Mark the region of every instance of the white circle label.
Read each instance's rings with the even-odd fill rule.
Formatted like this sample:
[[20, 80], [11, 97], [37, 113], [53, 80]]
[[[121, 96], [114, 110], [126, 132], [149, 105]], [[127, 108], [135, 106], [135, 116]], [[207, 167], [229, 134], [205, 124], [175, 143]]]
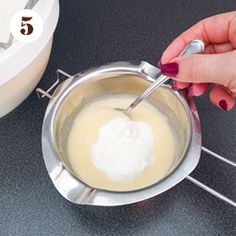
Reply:
[[10, 24], [10, 29], [12, 34], [18, 41], [26, 43], [28, 42], [32, 42], [38, 39], [42, 33], [43, 29], [43, 21], [40, 15], [36, 12], [32, 10], [28, 9], [24, 9], [16, 12], [11, 19]]

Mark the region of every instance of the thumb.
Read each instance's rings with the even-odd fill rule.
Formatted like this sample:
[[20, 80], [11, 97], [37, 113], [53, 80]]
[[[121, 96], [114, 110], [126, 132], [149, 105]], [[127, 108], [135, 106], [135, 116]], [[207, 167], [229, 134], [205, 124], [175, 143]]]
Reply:
[[236, 69], [235, 65], [236, 57], [236, 50], [222, 54], [215, 54], [203, 55], [195, 54], [197, 55], [184, 56], [175, 58], [172, 62], [165, 64], [161, 65], [161, 72], [165, 75], [169, 76], [178, 81], [194, 83], [215, 83], [223, 85], [227, 87], [232, 84], [232, 81], [235, 80], [234, 84], [236, 89]]

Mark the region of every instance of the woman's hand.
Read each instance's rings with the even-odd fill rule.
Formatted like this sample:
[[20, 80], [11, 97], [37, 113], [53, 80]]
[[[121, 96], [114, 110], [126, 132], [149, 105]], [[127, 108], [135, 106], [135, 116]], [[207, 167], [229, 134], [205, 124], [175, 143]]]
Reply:
[[[234, 96], [236, 96], [236, 11], [218, 15], [204, 19], [183, 33], [171, 43], [162, 55], [160, 68], [163, 74], [170, 76], [174, 79], [173, 88], [178, 89], [189, 87], [189, 96], [200, 96], [206, 91], [210, 83], [214, 83], [210, 92], [210, 99], [213, 104], [227, 111], [231, 109], [234, 105]], [[205, 44], [206, 48], [203, 55], [192, 55], [184, 57], [176, 57], [192, 39], [201, 39]]]

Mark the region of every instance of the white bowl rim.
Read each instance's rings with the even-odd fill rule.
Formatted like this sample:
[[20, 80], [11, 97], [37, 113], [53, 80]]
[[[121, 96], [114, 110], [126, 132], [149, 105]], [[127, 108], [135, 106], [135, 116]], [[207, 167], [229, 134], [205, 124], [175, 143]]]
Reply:
[[[40, 38], [33, 42], [29, 43], [15, 42], [11, 47], [0, 53], [0, 75], [1, 73], [0, 82], [0, 86], [7, 82], [25, 68], [29, 64], [33, 61], [46, 45], [52, 36], [56, 27], [58, 21], [59, 15], [59, 0], [44, 0], [48, 2], [44, 5], [43, 10], [39, 13], [43, 19], [44, 23], [49, 26], [44, 28], [43, 32]], [[33, 50], [38, 52], [33, 54], [29, 53]], [[20, 62], [22, 63], [20, 65], [14, 64], [14, 62]], [[16, 68], [12, 69], [12, 63], [14, 66], [16, 65]], [[13, 57], [14, 54], [14, 59]]]

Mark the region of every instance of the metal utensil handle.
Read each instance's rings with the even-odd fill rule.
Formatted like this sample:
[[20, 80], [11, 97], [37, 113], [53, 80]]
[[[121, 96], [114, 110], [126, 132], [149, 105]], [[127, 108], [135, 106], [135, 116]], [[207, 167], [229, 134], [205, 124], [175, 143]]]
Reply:
[[128, 116], [133, 110], [142, 100], [148, 96], [162, 84], [166, 82], [166, 81], [170, 79], [169, 77], [164, 75], [160, 75], [156, 81], [143, 92], [141, 96], [138, 96], [138, 98], [134, 100], [135, 101], [131, 104], [130, 105], [126, 113], [127, 113]]
[[[202, 183], [196, 179], [190, 176], [187, 176], [186, 179], [187, 179], [191, 182], [208, 192], [216, 197], [233, 206], [234, 207], [236, 207], [236, 202], [235, 202], [227, 197], [218, 192], [213, 189]], [[232, 161], [228, 160], [221, 156], [215, 153], [204, 147], [202, 147], [202, 150], [213, 157], [214, 157], [234, 167], [236, 167], [236, 163]]]
[[[161, 85], [171, 78], [169, 76], [161, 75], [160, 75], [151, 86], [148, 87], [142, 94], [142, 95], [137, 98], [129, 107], [127, 111], [128, 116], [134, 108], [145, 98], [148, 96]], [[201, 53], [203, 52], [205, 47], [203, 42], [200, 40], [192, 40], [184, 49], [180, 54], [179, 56], [186, 56], [188, 55]]]

